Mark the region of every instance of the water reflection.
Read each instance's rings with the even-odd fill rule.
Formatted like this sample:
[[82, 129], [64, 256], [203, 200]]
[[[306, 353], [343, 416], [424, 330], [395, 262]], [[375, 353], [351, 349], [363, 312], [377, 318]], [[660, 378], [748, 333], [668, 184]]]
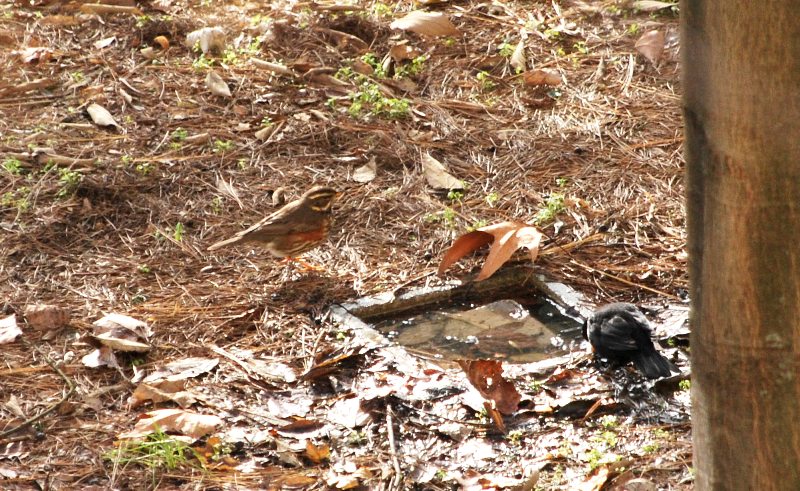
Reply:
[[375, 324], [377, 329], [400, 344], [435, 357], [447, 359], [498, 359], [511, 362], [526, 363], [564, 354], [580, 342], [580, 324], [574, 319], [562, 313], [557, 306], [548, 300], [541, 298], [534, 304], [524, 306], [513, 300], [501, 300], [467, 310], [435, 311], [400, 320], [389, 320]]

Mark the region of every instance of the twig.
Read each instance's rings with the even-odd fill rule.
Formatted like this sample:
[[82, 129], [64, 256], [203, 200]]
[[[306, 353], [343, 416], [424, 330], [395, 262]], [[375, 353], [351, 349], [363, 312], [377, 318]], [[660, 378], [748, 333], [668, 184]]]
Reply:
[[[28, 419], [12, 429], [4, 431], [0, 434], [0, 440], [1, 440], [18, 431], [33, 424], [57, 409], [60, 405], [68, 400], [75, 391], [76, 387], [70, 378], [65, 375], [50, 359], [47, 355], [40, 353], [46, 362], [65, 382], [70, 390], [57, 402], [53, 404], [39, 414]], [[27, 345], [28, 343], [24, 341], [22, 342]]]
[[618, 281], [627, 285], [645, 290], [659, 295], [665, 297], [682, 302], [681, 298], [675, 295], [650, 287], [630, 281], [618, 276], [599, 270], [573, 259], [572, 258], [571, 263], [585, 269], [590, 272], [597, 273], [601, 275]]
[[394, 475], [392, 479], [392, 483], [390, 489], [401, 489], [400, 485], [403, 479], [402, 473], [398, 459], [395, 440], [393, 426], [393, 412], [392, 407], [389, 403], [387, 407], [386, 417], [387, 431], [389, 442], [389, 449], [392, 460], [394, 471]]

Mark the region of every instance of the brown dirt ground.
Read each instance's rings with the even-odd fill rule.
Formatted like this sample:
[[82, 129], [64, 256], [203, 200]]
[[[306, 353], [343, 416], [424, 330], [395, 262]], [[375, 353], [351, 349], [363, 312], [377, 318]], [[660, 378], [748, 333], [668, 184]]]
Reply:
[[[0, 298], [4, 315], [21, 314], [27, 304], [50, 303], [70, 309], [72, 322], [56, 331], [25, 328], [21, 341], [3, 345], [0, 372], [0, 431], [47, 409], [67, 394], [66, 378], [76, 392], [28, 429], [0, 439], [0, 487], [7, 489], [280, 489], [345, 488], [349, 475], [365, 489], [505, 488], [499, 478], [481, 483], [476, 476], [520, 477], [530, 466], [540, 473], [538, 489], [596, 489], [640, 474], [667, 490], [691, 488], [691, 452], [688, 421], [667, 424], [630, 416], [630, 406], [618, 407], [613, 448], [625, 467], [601, 465], [592, 473], [586, 451], [564, 448], [602, 435], [609, 420], [535, 415], [506, 421], [516, 438], [493, 434], [470, 413], [453, 413], [481, 430], [462, 441], [431, 429], [423, 405], [377, 397], [368, 413], [373, 420], [355, 430], [305, 438], [280, 436], [275, 431], [290, 420], [273, 408], [306, 397], [318, 416], [356, 393], [353, 383], [369, 374], [385, 355], [380, 348], [363, 348], [324, 314], [329, 304], [393, 288], [440, 284], [434, 273], [443, 250], [470, 227], [502, 220], [536, 221], [547, 237], [537, 268], [601, 303], [615, 299], [664, 304], [684, 297], [687, 288], [677, 18], [670, 10], [648, 13], [628, 8], [625, 2], [446, 2], [426, 8], [448, 14], [460, 34], [438, 39], [390, 29], [389, 24], [412, 8], [411, 2], [358, 2], [354, 11], [326, 9], [309, 2], [164, 2], [142, 2], [143, 15], [84, 13], [76, 3], [42, 1], [2, 3], [0, 101], [3, 166], [0, 172]], [[212, 348], [291, 368], [299, 375], [334, 353], [352, 353], [325, 382], [265, 382], [222, 355], [219, 368], [189, 384], [199, 395], [191, 410], [222, 417], [228, 430], [235, 426], [244, 432], [226, 465], [202, 472], [189, 465], [158, 473], [136, 465], [118, 467], [106, 458], [120, 433], [131, 430], [140, 411], [175, 406], [173, 402], [128, 406], [135, 370], [151, 371], [167, 362], [193, 356], [218, 356]], [[326, 268], [323, 273], [303, 273], [244, 247], [207, 252], [206, 247], [273, 211], [272, 193], [282, 187], [292, 199], [313, 183], [328, 183], [346, 192], [337, 204], [330, 242], [305, 256]], [[410, 103], [410, 110], [395, 119], [363, 110], [349, 115], [355, 83], [338, 84], [329, 77], [369, 52], [381, 59], [402, 40], [427, 58], [419, 72], [398, 79], [368, 78]], [[86, 368], [80, 358], [91, 351], [91, 323], [110, 311], [147, 321], [154, 331], [149, 354], [124, 358], [122, 369]], [[206, 56], [231, 89], [230, 99], [208, 93], [201, 56], [182, 45], [188, 33], [205, 26], [223, 27], [231, 53]], [[427, 184], [420, 167], [422, 154], [429, 153], [469, 186], [461, 197], [435, 191]], [[550, 70], [564, 79], [560, 86], [527, 85], [509, 64], [509, 54], [524, 35], [527, 67]], [[636, 40], [650, 29], [666, 33], [666, 48], [656, 66], [635, 51]], [[119, 124], [117, 129], [94, 126], [85, 111], [92, 102], [107, 108]], [[456, 451], [468, 443], [495, 452], [488, 461], [472, 461]], [[354, 171], [371, 160], [377, 165], [376, 177], [365, 185], [353, 181]], [[140, 52], [162, 34], [170, 48], [151, 61]], [[308, 442], [331, 448], [331, 456], [318, 462], [297, 444]], [[479, 258], [456, 264], [449, 277], [460, 277], [479, 266]], [[288, 74], [277, 74], [250, 61], [253, 57], [287, 66]], [[425, 478], [411, 457], [427, 461], [437, 474]], [[217, 184], [222, 179], [236, 188], [241, 205]], [[464, 377], [450, 369], [441, 384]], [[553, 220], [543, 211], [562, 202]], [[233, 467], [255, 461], [248, 473]], [[536, 403], [537, 391], [519, 388]], [[529, 372], [519, 383], [543, 377]]]

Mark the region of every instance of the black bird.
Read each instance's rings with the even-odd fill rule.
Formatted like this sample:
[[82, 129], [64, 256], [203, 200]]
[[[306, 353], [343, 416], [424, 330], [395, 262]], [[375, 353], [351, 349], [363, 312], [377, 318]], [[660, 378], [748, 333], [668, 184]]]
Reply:
[[612, 303], [596, 310], [585, 322], [583, 328], [583, 335], [591, 344], [595, 351], [600, 357], [605, 358], [614, 363], [625, 364], [632, 361], [637, 368], [648, 378], [656, 378], [669, 376], [672, 371], [681, 372], [676, 366], [655, 350], [652, 338], [652, 329], [643, 313], [635, 305], [628, 303]]

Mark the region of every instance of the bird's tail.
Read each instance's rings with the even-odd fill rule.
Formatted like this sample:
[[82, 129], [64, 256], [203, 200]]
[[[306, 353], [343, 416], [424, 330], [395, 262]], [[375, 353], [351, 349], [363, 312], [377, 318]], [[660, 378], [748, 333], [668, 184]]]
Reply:
[[208, 251], [212, 251], [230, 245], [238, 243], [244, 240], [243, 236], [237, 235], [233, 237], [213, 244], [207, 248]]
[[679, 368], [654, 349], [645, 353], [642, 349], [632, 360], [635, 366], [647, 377], [651, 379], [669, 376], [673, 372], [680, 372]]

